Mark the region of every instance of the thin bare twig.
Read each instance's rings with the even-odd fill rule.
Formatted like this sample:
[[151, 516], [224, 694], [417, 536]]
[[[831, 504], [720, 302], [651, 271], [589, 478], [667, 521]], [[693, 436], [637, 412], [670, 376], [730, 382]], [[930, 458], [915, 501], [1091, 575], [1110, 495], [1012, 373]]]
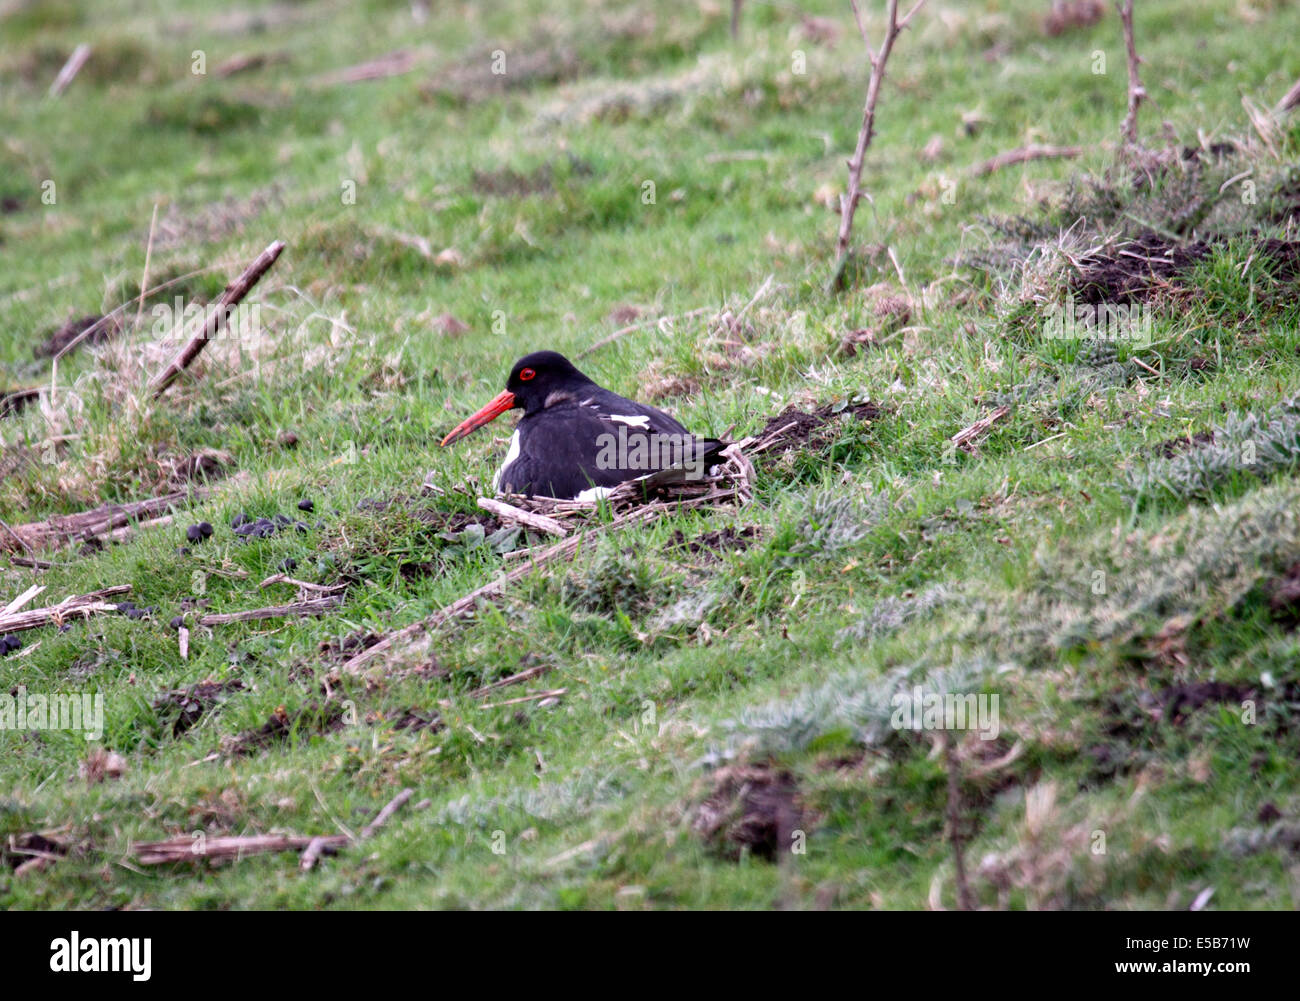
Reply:
[[1035, 160], [1049, 158], [1072, 158], [1080, 155], [1084, 151], [1082, 146], [1057, 146], [1041, 144], [1028, 144], [1028, 145], [1001, 153], [985, 161], [973, 170], [974, 176], [983, 176], [1011, 166]]
[[493, 499], [480, 497], [476, 500], [479, 507], [503, 519], [561, 538], [568, 536], [568, 529], [562, 524], [554, 519], [507, 504]]
[[543, 664], [530, 668], [476, 689], [469, 693], [470, 698], [479, 698], [497, 689], [522, 682], [537, 677], [551, 669], [550, 665]]
[[24, 538], [18, 534], [4, 521], [0, 519], [0, 528], [8, 535], [17, 542], [22, 549], [30, 556], [34, 555], [32, 548]]
[[942, 736], [948, 776], [946, 815], [949, 839], [953, 849], [959, 909], [966, 911], [976, 910], [965, 869], [964, 850], [964, 834], [961, 828], [961, 804], [960, 771], [954, 746], [955, 741], [951, 732], [944, 732]]
[[873, 139], [876, 108], [887, 62], [897, 37], [923, 5], [926, 0], [918, 0], [900, 20], [898, 13], [898, 0], [888, 0], [886, 30], [878, 51], [869, 44], [855, 1], [853, 5], [871, 66], [871, 71], [861, 126], [853, 156], [848, 162], [849, 183], [846, 193], [841, 196], [841, 215], [837, 241], [837, 258], [829, 283], [829, 287], [833, 292], [841, 288], [850, 254], [849, 245], [857, 204], [863, 196], [861, 189], [861, 177], [866, 151]]
[[77, 45], [57, 75], [48, 92], [49, 97], [58, 98], [70, 84], [83, 67], [91, 54], [91, 47], [87, 44], [83, 43]]
[[[406, 787], [384, 806], [369, 824], [352, 840], [359, 841], [372, 837], [413, 795], [413, 788]], [[318, 836], [311, 839], [300, 859], [300, 868], [304, 871], [311, 870], [325, 851], [334, 849], [338, 844], [335, 839], [343, 836]]]
[[480, 707], [486, 709], [495, 708], [518, 704], [526, 702], [561, 696], [568, 692], [566, 688], [545, 691], [539, 692], [516, 698], [494, 703], [485, 703]]
[[311, 839], [300, 858], [300, 868], [304, 871], [309, 871], [314, 868], [320, 857], [329, 847], [329, 836], [316, 836]]
[[399, 809], [412, 797], [414, 790], [407, 786], [387, 804], [382, 808], [372, 821], [363, 828], [360, 833], [360, 839], [370, 838]]
[[202, 615], [197, 624], [204, 626], [224, 625], [238, 622], [274, 618], [318, 616], [342, 604], [342, 597], [335, 595], [327, 595], [319, 598], [309, 599], [288, 605], [267, 607], [232, 613]]
[[232, 311], [276, 261], [285, 247], [284, 241], [277, 241], [271, 244], [225, 289], [212, 310], [208, 314], [202, 327], [152, 382], [151, 389], [155, 399], [161, 396], [172, 383], [193, 362], [209, 341], [219, 335], [228, 323]]
[[866, 30], [858, 5], [857, 0], [850, 0], [851, 5], [859, 32], [869, 54], [873, 51]]
[[[577, 533], [537, 554], [534, 558], [521, 564], [502, 576], [472, 591], [427, 617], [389, 635], [379, 642], [356, 655], [342, 665], [343, 673], [357, 675], [372, 662], [388, 654], [424, 652], [431, 644], [434, 630], [446, 622], [460, 617], [474, 610], [479, 599], [496, 593], [530, 573], [537, 567], [576, 553], [585, 536]], [[628, 516], [621, 524], [647, 519]], [[609, 527], [618, 526], [618, 520]]]
[[301, 589], [326, 594], [337, 594], [346, 590], [347, 584], [323, 585], [304, 581], [291, 577], [284, 573], [278, 573], [268, 577], [259, 583], [259, 588], [264, 588], [276, 583], [286, 583], [294, 585]]
[[26, 567], [37, 570], [47, 570], [54, 567], [55, 563], [34, 558], [22, 557], [12, 557], [11, 560], [14, 565]]
[[1147, 96], [1139, 75], [1138, 67], [1141, 61], [1136, 49], [1133, 21], [1133, 0], [1117, 0], [1117, 8], [1122, 22], [1126, 48], [1128, 75], [1128, 103], [1127, 112], [1121, 128], [1121, 133], [1125, 146], [1132, 147], [1137, 145], [1137, 118], [1139, 106]]
[[430, 55], [426, 50], [413, 51], [397, 50], [370, 61], [321, 74], [312, 80], [314, 86], [331, 86], [341, 84], [349, 84], [403, 75], [412, 71]]
[[55, 364], [84, 341], [100, 333], [107, 326], [115, 323], [120, 326], [127, 308], [134, 303], [140, 303], [160, 292], [198, 276], [218, 270], [218, 266], [213, 265], [184, 273], [167, 280], [151, 288], [146, 288], [137, 295], [123, 302], [77, 335], [59, 349], [51, 361]]
[[1007, 416], [1010, 412], [1010, 407], [1005, 405], [998, 408], [950, 437], [955, 446], [967, 450], [971, 448], [974, 440], [985, 433], [993, 424]]
[[95, 614], [117, 612], [116, 605], [102, 599], [131, 591], [130, 585], [117, 585], [86, 594], [69, 596], [57, 604], [0, 615], [0, 634], [29, 630], [52, 624], [60, 624], [67, 620], [80, 617], [87, 618]]

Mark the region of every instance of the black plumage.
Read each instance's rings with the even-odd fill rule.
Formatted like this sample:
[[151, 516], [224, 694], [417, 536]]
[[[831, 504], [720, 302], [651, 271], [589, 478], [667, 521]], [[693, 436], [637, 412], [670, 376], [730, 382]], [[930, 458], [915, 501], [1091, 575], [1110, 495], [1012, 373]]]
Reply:
[[443, 445], [459, 439], [509, 409], [523, 409], [506, 459], [493, 482], [499, 492], [568, 499], [596, 495], [625, 481], [650, 476], [666, 469], [681, 468], [685, 477], [703, 476], [710, 465], [717, 463], [725, 442], [690, 434], [679, 422], [659, 409], [624, 398], [598, 385], [557, 352], [543, 351], [527, 355], [512, 366], [505, 391], [443, 439]]

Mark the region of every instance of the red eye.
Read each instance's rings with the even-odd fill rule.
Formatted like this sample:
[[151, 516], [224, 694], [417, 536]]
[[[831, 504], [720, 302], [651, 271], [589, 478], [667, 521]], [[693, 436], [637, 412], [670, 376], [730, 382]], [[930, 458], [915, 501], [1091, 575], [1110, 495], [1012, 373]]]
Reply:
[[528, 381], [533, 379], [536, 374], [535, 370], [528, 368], [523, 368], [519, 374], [519, 378], [523, 381]]

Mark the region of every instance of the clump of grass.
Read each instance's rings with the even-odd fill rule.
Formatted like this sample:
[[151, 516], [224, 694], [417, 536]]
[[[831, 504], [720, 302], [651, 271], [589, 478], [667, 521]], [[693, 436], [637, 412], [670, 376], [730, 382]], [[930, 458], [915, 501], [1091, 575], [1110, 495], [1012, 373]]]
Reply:
[[1122, 644], [1142, 634], [1155, 632], [1174, 615], [1186, 615], [1192, 620], [1221, 615], [1253, 592], [1261, 581], [1300, 560], [1300, 490], [1289, 484], [1256, 490], [1229, 506], [1192, 508], [1174, 522], [1116, 540], [1090, 543], [1080, 551], [1045, 554], [1039, 570], [1003, 600], [1001, 609], [992, 603], [975, 631], [1005, 638], [997, 645], [1020, 658], [1031, 659], [1053, 650], [1095, 648], [1096, 644]]
[[1204, 499], [1224, 484], [1249, 479], [1267, 479], [1300, 466], [1300, 395], [1277, 404], [1261, 414], [1245, 412], [1234, 413], [1213, 428], [1213, 441], [1169, 458], [1158, 458], [1141, 468], [1128, 471], [1129, 489], [1143, 499]]
[[561, 584], [560, 592], [562, 600], [578, 609], [603, 615], [619, 613], [626, 615], [637, 614], [658, 604], [669, 592], [670, 588], [656, 568], [630, 550], [617, 548], [610, 540], [602, 540], [594, 557], [585, 569], [569, 574]]
[[902, 698], [913, 700], [918, 685], [923, 694], [974, 693], [984, 691], [999, 666], [983, 654], [955, 660], [941, 667], [925, 659], [899, 666], [881, 674], [860, 666], [841, 671], [819, 683], [745, 711], [721, 724], [728, 735], [724, 742], [714, 746], [704, 760], [713, 763], [749, 756], [778, 756], [847, 742], [862, 747], [880, 747], [901, 739], [904, 731], [892, 725]]
[[910, 597], [885, 597], [878, 601], [868, 613], [836, 633], [836, 645], [866, 642], [887, 635], [953, 601], [956, 596], [950, 587], [940, 584]]
[[830, 490], [814, 493], [790, 530], [793, 540], [788, 548], [789, 558], [831, 557], [865, 539], [884, 515], [887, 504], [882, 497], [876, 497], [865, 504], [850, 494]]
[[700, 586], [690, 588], [665, 607], [652, 618], [649, 625], [651, 634], [662, 633], [669, 634], [693, 631], [706, 621], [712, 613], [726, 603], [728, 595], [719, 582], [712, 582]]

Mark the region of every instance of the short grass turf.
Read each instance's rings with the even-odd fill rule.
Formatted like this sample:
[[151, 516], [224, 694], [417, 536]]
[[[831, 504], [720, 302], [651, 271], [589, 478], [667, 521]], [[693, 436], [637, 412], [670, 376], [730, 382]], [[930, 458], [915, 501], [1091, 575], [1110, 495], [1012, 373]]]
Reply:
[[[1295, 81], [1300, 8], [1264, 2], [1140, 3], [1144, 142], [1162, 156], [1124, 159], [1117, 145], [1127, 81], [1118, 17], [1047, 33], [1044, 2], [930, 3], [898, 43], [880, 105], [845, 290], [827, 294], [844, 165], [855, 140], [868, 71], [849, 7], [748, 3], [733, 42], [727, 3], [439, 4], [422, 24], [406, 2], [96, 4], [13, 0], [0, 6], [0, 389], [46, 386], [43, 400], [1, 418], [0, 517], [10, 526], [186, 487], [204, 454], [210, 494], [122, 542], [49, 551], [44, 571], [0, 558], [3, 601], [41, 583], [35, 606], [120, 583], [150, 616], [107, 615], [21, 634], [25, 646], [0, 660], [0, 690], [104, 695], [105, 732], [0, 731], [0, 903], [13, 908], [955, 908], [954, 833], [975, 902], [989, 908], [1293, 908], [1299, 899], [1300, 619], [1300, 309], [1294, 261], [1300, 134], [1292, 118], [1251, 122]], [[512, 359], [541, 347], [574, 354], [633, 321], [686, 315], [624, 335], [581, 361], [602, 385], [662, 404], [701, 432], [753, 434], [788, 406], [833, 412], [819, 433], [759, 462], [754, 503], [741, 510], [678, 514], [598, 539], [439, 633], [429, 656], [387, 658], [360, 679], [338, 673], [344, 649], [409, 624], [500, 574], [508, 541], [466, 526], [504, 450], [505, 421], [445, 451], [436, 440], [499, 390]], [[1200, 249], [1176, 274], [1128, 299], [1148, 326], [1138, 342], [1048, 337], [1043, 317], [1132, 239]], [[288, 249], [253, 295], [258, 319], [222, 340], [156, 405], [144, 387], [166, 358], [167, 308], [204, 303], [274, 238]], [[133, 842], [259, 834], [354, 834], [403, 787], [414, 797], [377, 834], [302, 872], [292, 853], [143, 867]], [[348, 586], [339, 609], [319, 617], [194, 628], [184, 661], [170, 619], [289, 602], [292, 585], [257, 586], [292, 558], [298, 579]], [[997, 735], [892, 726], [898, 695], [921, 691], [998, 696]], [[70, 320], [106, 313], [139, 293], [168, 286], [124, 312], [124, 332], [51, 361], [37, 349]], [[1030, 142], [1082, 146], [1081, 155], [979, 174], [987, 158]], [[231, 532], [233, 518], [284, 512], [312, 526], [249, 542]], [[350, 83], [340, 71], [401, 50], [405, 73]], [[93, 56], [57, 100], [46, 90], [76, 43]], [[951, 436], [1004, 406], [1008, 410], [967, 450]], [[471, 691], [529, 667], [544, 673], [482, 699]], [[207, 520], [213, 538], [188, 544], [185, 527]], [[559, 687], [561, 698], [496, 704]]]

